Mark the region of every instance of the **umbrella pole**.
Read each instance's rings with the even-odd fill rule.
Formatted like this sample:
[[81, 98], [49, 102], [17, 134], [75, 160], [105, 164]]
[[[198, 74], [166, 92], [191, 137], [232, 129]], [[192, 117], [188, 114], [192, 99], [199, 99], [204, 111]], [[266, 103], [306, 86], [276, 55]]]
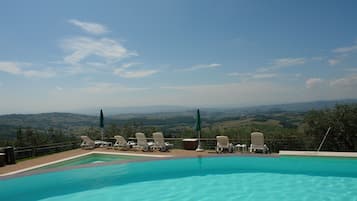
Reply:
[[200, 131], [198, 131], [198, 146], [196, 150], [197, 152], [201, 152], [204, 151], [201, 147], [200, 133]]

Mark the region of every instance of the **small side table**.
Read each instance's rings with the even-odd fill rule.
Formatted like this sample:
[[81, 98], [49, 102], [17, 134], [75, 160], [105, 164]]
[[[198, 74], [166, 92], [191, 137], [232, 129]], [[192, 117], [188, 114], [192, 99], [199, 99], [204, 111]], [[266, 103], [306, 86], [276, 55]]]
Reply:
[[5, 153], [0, 153], [0, 167], [5, 166]]
[[184, 149], [187, 150], [195, 150], [197, 148], [198, 144], [198, 139], [194, 138], [196, 139], [184, 139], [182, 140], [183, 146]]
[[239, 144], [235, 145], [235, 146], [237, 150], [238, 151], [243, 152], [247, 152], [247, 145], [245, 144]]

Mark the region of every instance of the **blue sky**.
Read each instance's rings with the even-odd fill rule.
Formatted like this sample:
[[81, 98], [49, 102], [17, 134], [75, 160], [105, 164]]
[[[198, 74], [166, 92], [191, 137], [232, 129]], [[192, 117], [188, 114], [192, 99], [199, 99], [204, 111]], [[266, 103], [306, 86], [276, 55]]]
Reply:
[[167, 0], [157, 1], [65, 1], [2, 1], [0, 9], [0, 86], [0, 113], [19, 113], [61, 111], [70, 111], [75, 109], [155, 105], [178, 105], [194, 107], [248, 106], [318, 100], [357, 98], [357, 1], [351, 1], [212, 1]]

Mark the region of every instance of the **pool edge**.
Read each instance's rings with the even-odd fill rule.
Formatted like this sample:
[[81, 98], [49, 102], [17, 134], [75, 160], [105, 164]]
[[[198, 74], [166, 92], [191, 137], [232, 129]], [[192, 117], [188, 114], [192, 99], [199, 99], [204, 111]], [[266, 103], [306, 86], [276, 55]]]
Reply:
[[102, 151], [91, 151], [91, 152], [80, 154], [74, 156], [68, 157], [54, 161], [37, 165], [31, 167], [25, 168], [18, 170], [2, 174], [0, 174], [0, 180], [3, 178], [7, 178], [7, 177], [19, 174], [39, 168], [54, 164], [65, 161], [75, 159], [80, 157], [89, 155], [94, 154], [101, 154], [114, 155], [133, 156], [140, 156], [150, 158], [167, 158], [174, 157], [171, 155], [161, 155], [145, 154], [125, 153], [106, 152]]

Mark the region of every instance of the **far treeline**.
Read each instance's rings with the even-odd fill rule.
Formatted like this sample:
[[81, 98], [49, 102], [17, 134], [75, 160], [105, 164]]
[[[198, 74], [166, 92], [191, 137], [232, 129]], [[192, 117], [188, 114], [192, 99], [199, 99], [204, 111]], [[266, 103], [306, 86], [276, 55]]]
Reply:
[[[349, 105], [336, 105], [334, 108], [321, 110], [314, 110], [307, 112], [268, 111], [218, 118], [215, 114], [206, 115], [202, 114], [202, 138], [214, 138], [218, 135], [227, 135], [233, 143], [250, 143], [250, 132], [259, 131], [264, 133], [266, 144], [270, 147], [272, 151], [287, 150], [316, 150], [329, 127], [331, 128], [321, 151], [357, 151], [357, 104], [351, 104]], [[43, 128], [39, 127], [23, 127], [20, 120], [16, 129], [7, 125], [0, 125], [0, 146], [5, 146], [9, 145], [17, 147], [35, 146], [61, 142], [79, 141], [79, 135], [87, 135], [93, 139], [100, 139], [99, 118], [97, 123], [94, 119], [82, 120], [85, 118], [90, 118], [81, 116], [81, 121], [74, 119], [75, 125], [70, 125], [71, 120], [66, 120], [67, 126]], [[163, 132], [166, 138], [196, 138], [196, 134], [193, 128], [194, 121], [193, 116], [182, 116], [163, 118], [135, 118], [124, 120], [106, 118], [105, 133], [105, 138], [109, 139], [116, 135], [121, 135], [127, 138], [133, 138], [136, 132], [145, 132], [149, 138], [153, 132], [159, 131]], [[75, 115], [71, 114], [71, 118], [75, 118]]]

